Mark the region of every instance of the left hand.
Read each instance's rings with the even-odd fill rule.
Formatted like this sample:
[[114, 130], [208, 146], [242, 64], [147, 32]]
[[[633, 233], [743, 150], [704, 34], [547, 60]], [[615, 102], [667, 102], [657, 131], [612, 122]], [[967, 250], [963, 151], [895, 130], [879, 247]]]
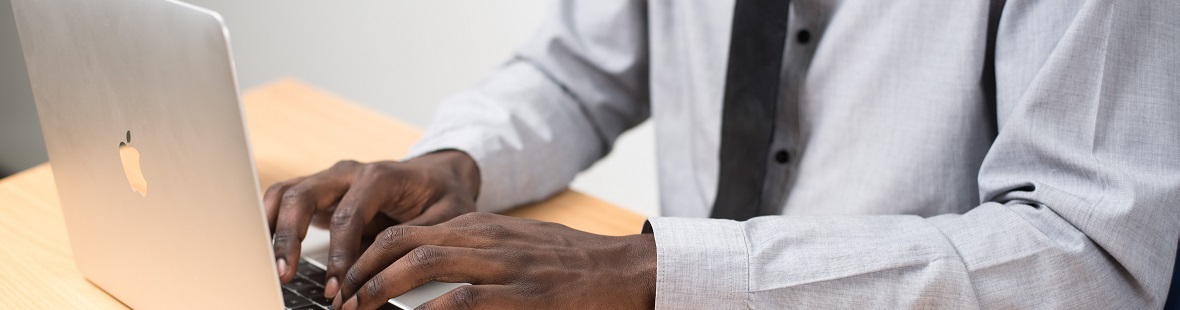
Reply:
[[484, 213], [470, 213], [436, 226], [394, 226], [383, 231], [371, 247], [364, 252], [348, 272], [332, 309], [375, 309], [387, 301], [429, 281], [469, 283], [422, 305], [418, 309], [650, 309], [654, 307], [656, 258], [655, 238], [649, 234], [614, 237], [583, 232], [558, 224]]

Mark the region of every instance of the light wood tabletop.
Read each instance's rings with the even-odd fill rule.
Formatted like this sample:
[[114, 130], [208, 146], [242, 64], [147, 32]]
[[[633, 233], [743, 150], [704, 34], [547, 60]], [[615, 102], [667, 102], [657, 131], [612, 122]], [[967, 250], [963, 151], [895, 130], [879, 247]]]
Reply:
[[[283, 80], [251, 90], [243, 95], [245, 115], [262, 189], [281, 180], [317, 172], [344, 158], [363, 162], [401, 158], [421, 135], [418, 129], [293, 80]], [[61, 212], [50, 165], [44, 164], [0, 180], [0, 309], [126, 309], [123, 305], [86, 280], [74, 264]], [[581, 230], [604, 235], [624, 235], [638, 233], [644, 220], [642, 216], [580, 193], [567, 190], [545, 201], [511, 210], [508, 215], [560, 223]]]

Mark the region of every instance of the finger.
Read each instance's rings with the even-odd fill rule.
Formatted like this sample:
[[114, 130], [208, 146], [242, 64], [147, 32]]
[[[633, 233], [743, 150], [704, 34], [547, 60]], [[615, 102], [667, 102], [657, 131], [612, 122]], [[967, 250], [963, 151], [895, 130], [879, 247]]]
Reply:
[[510, 286], [503, 285], [465, 285], [457, 288], [451, 291], [424, 303], [416, 308], [417, 310], [426, 309], [459, 309], [463, 310], [474, 309], [502, 309], [525, 308], [523, 305], [513, 304], [514, 296]]
[[376, 236], [386, 229], [394, 225], [405, 226], [425, 226], [436, 225], [447, 221], [455, 217], [462, 215], [464, 213], [457, 209], [442, 205], [442, 202], [430, 207], [418, 217], [403, 223], [399, 223], [390, 216], [380, 212], [371, 219], [364, 229], [362, 240], [359, 249], [363, 253], [365, 249], [369, 248], [375, 240]]
[[276, 223], [280, 207], [281, 195], [293, 184], [297, 184], [305, 178], [301, 177], [285, 181], [275, 183], [268, 187], [263, 198], [265, 212], [267, 217], [270, 232], [273, 234], [276, 227]]
[[326, 183], [334, 185], [336, 195], [332, 197], [332, 203], [325, 206], [321, 206], [313, 216], [311, 225], [321, 229], [329, 229], [330, 225], [330, 218], [334, 214], [337, 204], [350, 187], [359, 168], [365, 165], [353, 160], [343, 160], [338, 162], [328, 169], [317, 173], [314, 177], [327, 179], [332, 181]]
[[366, 225], [378, 214], [381, 203], [380, 191], [371, 189], [373, 183], [363, 180], [354, 181], [353, 185], [340, 201], [331, 219], [329, 241], [329, 258], [327, 264], [325, 287], [324, 293], [326, 298], [333, 298], [339, 291], [339, 281], [359, 256], [360, 244]]
[[301, 253], [301, 242], [305, 237], [312, 218], [317, 209], [332, 203], [340, 195], [335, 193], [340, 187], [327, 178], [312, 177], [303, 180], [299, 183], [289, 187], [283, 193], [279, 204], [274, 237], [274, 252], [280, 280], [285, 283], [293, 279], [298, 263], [298, 259]]
[[[476, 248], [481, 248], [487, 243], [465, 235], [451, 229], [434, 226], [395, 226], [387, 229], [380, 234], [372, 246], [360, 256], [344, 276], [340, 288], [340, 295], [344, 298], [337, 298], [338, 302], [352, 296], [362, 285], [375, 275], [414, 249], [424, 245], [433, 245]], [[341, 306], [337, 302], [336, 306]]]
[[505, 262], [507, 257], [495, 251], [469, 248], [426, 245], [416, 248], [365, 282], [356, 292], [354, 296], [361, 308], [375, 308], [383, 302], [406, 293], [415, 288], [431, 281], [454, 283], [493, 284], [503, 284], [510, 271]]

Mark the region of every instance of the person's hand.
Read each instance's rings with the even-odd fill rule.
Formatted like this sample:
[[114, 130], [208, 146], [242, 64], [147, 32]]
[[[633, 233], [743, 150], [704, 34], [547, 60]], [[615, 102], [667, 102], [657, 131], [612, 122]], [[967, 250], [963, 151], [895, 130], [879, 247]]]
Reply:
[[469, 283], [424, 304], [418, 309], [649, 309], [654, 307], [656, 258], [655, 238], [649, 234], [615, 237], [586, 233], [558, 224], [484, 213], [470, 213], [436, 226], [417, 227], [397, 226], [385, 229], [355, 263], [344, 278], [340, 293], [334, 300], [333, 309], [376, 309], [388, 300], [430, 281]]
[[316, 174], [276, 183], [266, 191], [264, 200], [270, 228], [274, 235], [274, 250], [281, 282], [286, 283], [295, 276], [302, 243], [310, 224], [330, 229], [329, 258], [327, 262], [325, 296], [332, 299], [338, 291], [339, 281], [360, 254], [362, 238], [371, 237], [389, 226], [397, 224], [408, 226], [438, 224], [463, 214], [475, 211], [475, 199], [479, 189], [480, 176], [475, 163], [467, 154], [457, 151], [440, 151], [402, 162], [391, 161], [368, 163], [341, 161], [330, 168]]

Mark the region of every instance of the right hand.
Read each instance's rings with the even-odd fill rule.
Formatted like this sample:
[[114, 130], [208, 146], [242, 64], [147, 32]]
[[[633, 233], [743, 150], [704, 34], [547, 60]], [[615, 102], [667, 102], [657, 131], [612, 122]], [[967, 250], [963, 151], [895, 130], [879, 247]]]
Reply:
[[427, 154], [404, 162], [388, 161], [365, 163], [342, 161], [328, 169], [315, 174], [276, 183], [268, 188], [264, 197], [264, 204], [274, 242], [274, 249], [281, 283], [287, 283], [295, 276], [303, 240], [310, 225], [330, 229], [330, 238], [325, 297], [331, 299], [338, 293], [340, 282], [362, 252], [361, 245], [362, 237], [370, 237], [393, 225], [423, 226], [441, 223], [463, 214], [475, 211], [475, 201], [480, 185], [479, 171], [473, 159], [463, 152], [450, 150]]

